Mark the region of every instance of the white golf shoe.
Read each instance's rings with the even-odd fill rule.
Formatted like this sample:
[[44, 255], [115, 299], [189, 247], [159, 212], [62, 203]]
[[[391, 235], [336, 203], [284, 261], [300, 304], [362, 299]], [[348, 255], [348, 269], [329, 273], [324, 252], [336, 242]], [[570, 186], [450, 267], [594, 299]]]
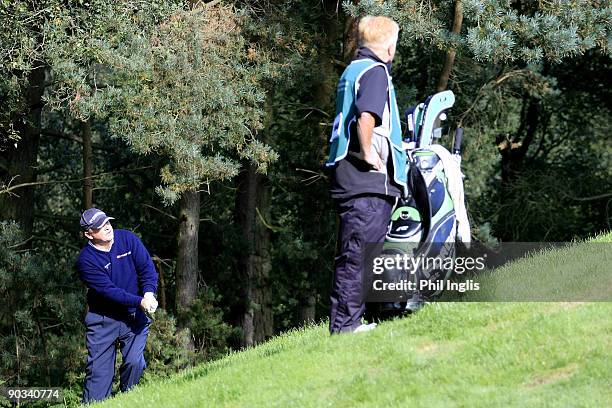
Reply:
[[371, 323], [369, 324], [362, 324], [353, 331], [353, 333], [357, 333], [366, 332], [374, 329], [377, 325], [377, 323]]

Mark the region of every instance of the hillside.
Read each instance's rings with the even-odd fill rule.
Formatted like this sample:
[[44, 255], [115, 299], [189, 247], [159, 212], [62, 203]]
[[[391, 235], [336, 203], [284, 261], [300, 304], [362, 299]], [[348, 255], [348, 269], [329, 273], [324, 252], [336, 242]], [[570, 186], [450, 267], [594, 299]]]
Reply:
[[[165, 407], [226, 406], [232, 407], [295, 406], [313, 407], [398, 406], [447, 407], [452, 406], [488, 407], [493, 406], [611, 406], [612, 388], [610, 383], [612, 338], [612, 302], [448, 302], [429, 305], [414, 316], [383, 323], [371, 332], [330, 337], [324, 323], [284, 334], [258, 347], [194, 368], [163, 382], [144, 385], [125, 395], [120, 395], [101, 405], [110, 407], [141, 406]], [[500, 280], [515, 272], [517, 276], [545, 274], [549, 272], [541, 263], [550, 256], [566, 268], [584, 271], [584, 259], [573, 255], [569, 248], [560, 252], [538, 254], [501, 268], [498, 274]], [[610, 263], [601, 265], [602, 277], [610, 274]], [[612, 242], [610, 234], [595, 240]], [[497, 276], [494, 271], [487, 278], [489, 282]]]

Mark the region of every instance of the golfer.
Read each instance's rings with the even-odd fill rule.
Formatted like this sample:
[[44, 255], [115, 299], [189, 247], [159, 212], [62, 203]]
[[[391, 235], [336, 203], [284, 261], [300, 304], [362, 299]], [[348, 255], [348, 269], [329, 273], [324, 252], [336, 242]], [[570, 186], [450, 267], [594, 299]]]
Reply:
[[341, 76], [337, 91], [336, 114], [332, 134], [328, 166], [333, 168], [330, 192], [335, 201], [340, 221], [333, 284], [331, 296], [330, 333], [367, 331], [375, 327], [375, 323], [367, 325], [361, 321], [365, 310], [363, 287], [369, 277], [364, 275], [364, 255], [368, 250], [383, 243], [394, 202], [406, 189], [406, 154], [402, 146], [401, 124], [394, 90], [390, 74], [391, 62], [394, 58], [399, 31], [397, 23], [387, 17], [377, 16], [366, 16], [361, 19], [358, 26], [360, 46], [354, 59]]
[[143, 354], [151, 321], [145, 313], [153, 313], [158, 305], [155, 298], [158, 276], [151, 258], [141, 240], [132, 232], [125, 230], [114, 230], [110, 222], [113, 218], [96, 208], [90, 208], [81, 215], [80, 224], [89, 243], [81, 251], [76, 264], [80, 279], [87, 285], [87, 297], [88, 311], [85, 318], [86, 332], [86, 344], [88, 353], [83, 398], [83, 404], [102, 400], [110, 397], [115, 371], [115, 362], [118, 345], [122, 354], [122, 363], [120, 367], [120, 391], [127, 391], [138, 383], [146, 366]]

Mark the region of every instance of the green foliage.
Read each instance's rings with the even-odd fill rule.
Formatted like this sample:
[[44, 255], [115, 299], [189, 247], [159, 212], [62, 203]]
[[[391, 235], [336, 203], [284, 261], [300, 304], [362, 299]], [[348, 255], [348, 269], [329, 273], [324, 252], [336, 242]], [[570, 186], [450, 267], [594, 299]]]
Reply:
[[563, 58], [580, 54], [591, 48], [598, 47], [610, 54], [609, 36], [612, 25], [612, 7], [608, 4], [600, 4], [587, 1], [568, 2], [559, 0], [547, 2], [540, 2], [525, 14], [512, 8], [507, 1], [486, 1], [470, 0], [465, 2], [465, 21], [471, 23], [467, 30], [467, 46], [474, 54], [475, 59], [484, 61], [513, 60], [522, 60], [530, 63], [545, 58], [559, 63]]
[[[585, 235], [589, 231], [600, 231], [610, 226], [606, 196], [592, 199], [610, 190], [610, 136], [602, 127], [610, 118], [609, 92], [605, 86], [609, 70], [609, 58], [590, 51], [586, 57], [567, 60], [562, 64], [544, 64], [523, 69], [506, 70], [462, 61], [457, 69], [465, 81], [461, 91], [475, 96], [470, 100], [460, 99], [453, 113], [464, 111], [457, 118], [466, 128], [464, 168], [467, 175], [466, 190], [470, 212], [476, 224], [490, 223], [493, 235], [509, 240], [537, 241], [542, 240], [562, 241]], [[528, 147], [524, 158], [512, 164], [513, 175], [503, 175], [495, 143], [499, 136], [519, 149], [525, 143]], [[524, 113], [532, 102], [538, 107], [536, 118], [530, 118]], [[533, 126], [533, 139], [530, 143], [526, 138], [528, 126]], [[466, 88], [465, 84], [474, 84], [485, 82], [480, 88]], [[585, 79], [584, 72], [589, 72], [589, 78]]]
[[[53, 19], [47, 22], [41, 29], [46, 40], [44, 56], [49, 66], [53, 85], [45, 99], [49, 108], [58, 111], [64, 110], [70, 115], [80, 120], [85, 120], [92, 116], [104, 116], [106, 107], [102, 91], [112, 85], [109, 81], [111, 73], [108, 66], [103, 65], [104, 57], [117, 60], [117, 64], [123, 64], [127, 60], [121, 58], [121, 54], [113, 55], [114, 47], [124, 49], [130, 45], [124, 43], [135, 31], [146, 32], [152, 30], [162, 20], [181, 10], [181, 1], [169, 1], [145, 3], [137, 1], [127, 1], [117, 2], [101, 0], [95, 0], [58, 10]], [[129, 67], [138, 66], [138, 62], [134, 61]]]
[[382, 15], [391, 17], [393, 12], [395, 12], [399, 6], [398, 2], [395, 0], [388, 1], [366, 0], [355, 2], [344, 0], [342, 5], [349, 15], [353, 16], [372, 15]]
[[193, 352], [188, 348], [189, 338], [189, 333], [187, 329], [179, 330], [176, 325], [176, 319], [170, 315], [164, 309], [158, 309], [154, 316], [154, 320], [150, 326], [150, 330], [145, 350], [145, 358], [147, 362], [146, 381], [148, 381], [152, 378], [166, 377], [179, 370], [188, 367], [194, 360]]
[[228, 324], [223, 321], [223, 310], [216, 305], [221, 299], [210, 289], [200, 290], [198, 297], [191, 307], [185, 312], [181, 313], [180, 317], [185, 323], [185, 327], [189, 327], [189, 332], [194, 341], [196, 357], [198, 361], [206, 361], [218, 358], [224, 355], [229, 351], [227, 345], [230, 338], [238, 335], [237, 329], [233, 328]]
[[84, 296], [82, 288], [74, 285], [74, 278], [66, 265], [56, 264], [31, 251], [17, 250], [17, 246], [24, 241], [16, 223], [0, 222], [0, 293], [4, 306], [0, 310], [0, 340], [2, 352], [0, 363], [2, 379], [13, 386], [57, 386], [74, 385], [76, 378], [71, 375], [81, 371], [84, 358], [83, 326], [80, 321], [85, 307], [83, 303]]
[[19, 135], [14, 128], [13, 121], [27, 109], [24, 93], [27, 86], [28, 75], [40, 59], [40, 48], [36, 26], [42, 22], [48, 12], [46, 1], [30, 4], [23, 2], [1, 1], [0, 6], [0, 20], [3, 28], [0, 33], [0, 100], [2, 104], [0, 111], [0, 151], [13, 144], [19, 140]]
[[[241, 19], [228, 6], [202, 7], [187, 11], [171, 7], [171, 1], [159, 16], [159, 22], [151, 17], [151, 13], [131, 3], [106, 5], [93, 28], [61, 39], [59, 48], [50, 52], [52, 70], [60, 83], [50, 104], [57, 107], [67, 106], [79, 117], [86, 118], [92, 115], [99, 119], [107, 120], [109, 133], [114, 137], [124, 139], [133, 152], [144, 155], [155, 153], [168, 160], [161, 172], [162, 185], [156, 190], [167, 204], [175, 202], [183, 191], [199, 188], [200, 184], [218, 180], [226, 180], [236, 175], [240, 166], [238, 159], [246, 159], [257, 165], [259, 171], [265, 172], [269, 163], [277, 158], [276, 153], [257, 139], [257, 132], [262, 126], [264, 92], [259, 82], [270, 74], [265, 53], [259, 52], [257, 46], [246, 41], [241, 32]], [[83, 36], [88, 31], [93, 36]]]
[[531, 63], [546, 59], [559, 62], [564, 58], [581, 54], [588, 50], [596, 47], [611, 55], [612, 7], [609, 2], [573, 1], [558, 0], [530, 2], [522, 9], [516, 9], [516, 3], [505, 0], [462, 0], [463, 16], [462, 36], [455, 36], [450, 31], [454, 9], [454, 2], [445, 0], [424, 2], [419, 0], [399, 0], [380, 2], [373, 0], [367, 0], [354, 4], [345, 0], [344, 6], [351, 15], [378, 14], [391, 16], [398, 21], [402, 29], [402, 42], [406, 45], [415, 40], [424, 41], [439, 49], [455, 48], [470, 53], [475, 60], [491, 62], [510, 61], [522, 61]]

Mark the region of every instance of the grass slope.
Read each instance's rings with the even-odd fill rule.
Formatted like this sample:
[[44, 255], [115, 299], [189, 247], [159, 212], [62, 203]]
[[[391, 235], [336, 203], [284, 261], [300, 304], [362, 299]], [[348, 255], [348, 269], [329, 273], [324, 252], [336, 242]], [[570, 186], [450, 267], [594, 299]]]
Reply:
[[[612, 346], [612, 303], [531, 302], [495, 303], [476, 302], [472, 303], [433, 303], [414, 316], [383, 323], [375, 331], [329, 337], [325, 323], [284, 334], [258, 347], [194, 368], [166, 381], [144, 385], [105, 402], [101, 406], [194, 407], [277, 407], [294, 406], [313, 407], [330, 406], [339, 407], [380, 406], [451, 407], [564, 406], [589, 407], [612, 406], [611, 354]], [[541, 259], [549, 253], [516, 262], [516, 272], [530, 270], [532, 275], [541, 273]], [[500, 271], [503, 277], [512, 272], [512, 265]], [[585, 261], [580, 257], [574, 264], [578, 269]], [[610, 234], [596, 240], [611, 242]], [[610, 263], [600, 266], [610, 271]]]

